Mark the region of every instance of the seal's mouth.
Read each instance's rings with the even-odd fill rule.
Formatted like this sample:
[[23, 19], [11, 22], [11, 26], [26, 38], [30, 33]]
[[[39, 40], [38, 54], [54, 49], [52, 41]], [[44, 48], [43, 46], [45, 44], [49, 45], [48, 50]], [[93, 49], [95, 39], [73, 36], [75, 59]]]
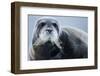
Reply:
[[[61, 43], [62, 43], [59, 39], [57, 40], [52, 40], [51, 37], [50, 37], [47, 42], [48, 43], [53, 45], [54, 47], [54, 45], [61, 50], [62, 50], [62, 48]], [[57, 53], [57, 52], [56, 51], [56, 53]]]

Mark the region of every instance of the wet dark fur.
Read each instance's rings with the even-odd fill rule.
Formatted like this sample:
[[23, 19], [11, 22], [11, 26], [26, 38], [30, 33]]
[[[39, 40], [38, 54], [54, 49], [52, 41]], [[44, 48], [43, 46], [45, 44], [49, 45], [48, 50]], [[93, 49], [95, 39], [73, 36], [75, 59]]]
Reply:
[[54, 45], [49, 41], [42, 45], [38, 46], [34, 46], [35, 54], [35, 59], [37, 60], [41, 60], [56, 59], [66, 59], [81, 58], [87, 58], [87, 53], [88, 55], [87, 50], [88, 49], [87, 46], [84, 44], [86, 43], [84, 43], [80, 40], [79, 39], [74, 37], [73, 39], [68, 36], [65, 32], [62, 32], [61, 36], [60, 34], [60, 39], [62, 42], [61, 47], [62, 45], [62, 50], [58, 48], [54, 43]]

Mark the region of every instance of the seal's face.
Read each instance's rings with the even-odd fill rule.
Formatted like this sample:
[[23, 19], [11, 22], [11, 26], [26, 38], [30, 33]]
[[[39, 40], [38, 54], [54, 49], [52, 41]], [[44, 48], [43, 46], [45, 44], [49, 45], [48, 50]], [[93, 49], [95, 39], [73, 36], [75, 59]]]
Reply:
[[61, 49], [60, 42], [61, 44], [60, 38], [59, 40], [60, 34], [60, 29], [59, 24], [57, 20], [52, 18], [41, 18], [43, 19], [39, 19], [36, 23], [35, 31], [34, 31], [32, 43], [33, 47], [35, 46], [46, 45], [44, 44], [50, 42], [52, 46], [53, 43], [54, 44], [59, 48]]
[[54, 41], [58, 40], [59, 36], [59, 29], [57, 21], [53, 19], [41, 19], [43, 20], [39, 20], [38, 23], [39, 23], [37, 28], [39, 28], [38, 32], [39, 30], [39, 38], [44, 42], [51, 41], [52, 42], [56, 42]]

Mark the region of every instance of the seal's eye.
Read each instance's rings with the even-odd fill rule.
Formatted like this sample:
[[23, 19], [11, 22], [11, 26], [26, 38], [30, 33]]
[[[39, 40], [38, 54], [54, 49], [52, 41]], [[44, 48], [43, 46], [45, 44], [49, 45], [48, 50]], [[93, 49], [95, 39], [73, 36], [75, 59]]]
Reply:
[[57, 24], [56, 23], [52, 23], [55, 28], [57, 28]]
[[45, 22], [41, 22], [41, 24], [40, 22], [37, 28], [41, 28], [40, 29], [44, 27], [46, 24]]
[[53, 25], [57, 30], [58, 32], [59, 30], [59, 28], [57, 24], [56, 23], [52, 23]]
[[47, 24], [44, 22], [42, 22], [41, 25], [42, 27]]

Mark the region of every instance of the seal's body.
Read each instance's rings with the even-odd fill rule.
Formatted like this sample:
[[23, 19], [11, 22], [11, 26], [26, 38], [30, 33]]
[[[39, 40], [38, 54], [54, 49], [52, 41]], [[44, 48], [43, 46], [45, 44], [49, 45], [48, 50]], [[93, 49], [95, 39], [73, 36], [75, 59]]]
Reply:
[[82, 58], [87, 58], [88, 56], [88, 38], [87, 33], [86, 33], [81, 30], [77, 29], [73, 27], [61, 27], [57, 21], [55, 20], [57, 19], [49, 18], [42, 18], [38, 20], [36, 26], [35, 30], [33, 34], [33, 38], [32, 45], [33, 46], [29, 53], [30, 60], [43, 60], [58, 59], [67, 59]]

